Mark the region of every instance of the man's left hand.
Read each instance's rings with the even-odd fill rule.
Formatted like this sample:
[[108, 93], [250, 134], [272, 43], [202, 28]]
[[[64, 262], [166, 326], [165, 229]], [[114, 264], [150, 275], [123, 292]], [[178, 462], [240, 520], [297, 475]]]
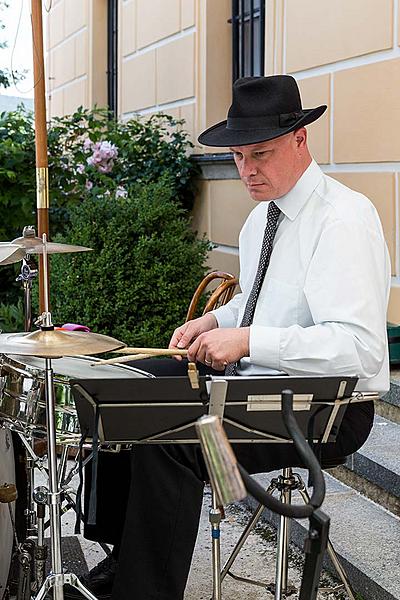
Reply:
[[219, 328], [203, 333], [189, 346], [187, 358], [192, 362], [199, 361], [216, 370], [224, 370], [227, 364], [235, 362], [245, 356], [249, 356], [249, 327], [241, 328]]

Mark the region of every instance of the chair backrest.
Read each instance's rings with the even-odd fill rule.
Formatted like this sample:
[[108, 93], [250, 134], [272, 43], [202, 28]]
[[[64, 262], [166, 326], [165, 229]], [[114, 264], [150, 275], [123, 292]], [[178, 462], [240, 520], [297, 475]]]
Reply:
[[214, 309], [227, 303], [233, 296], [236, 287], [238, 283], [238, 279], [233, 275], [229, 273], [220, 271], [214, 271], [207, 274], [198, 286], [194, 294], [190, 303], [186, 317], [186, 321], [191, 320], [195, 315], [199, 300], [209, 284], [219, 278], [221, 281], [212, 293], [206, 304], [202, 314], [204, 314]]

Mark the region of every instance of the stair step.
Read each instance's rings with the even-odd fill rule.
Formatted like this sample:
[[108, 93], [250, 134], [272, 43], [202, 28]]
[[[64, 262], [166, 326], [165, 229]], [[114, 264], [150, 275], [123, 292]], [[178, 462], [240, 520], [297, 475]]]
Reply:
[[376, 402], [375, 405], [377, 412], [382, 416], [398, 423], [400, 423], [400, 369], [391, 369], [391, 375], [390, 390], [382, 397], [381, 401]]
[[[331, 517], [330, 537], [354, 588], [366, 600], [400, 600], [400, 519], [388, 511], [326, 473], [327, 494], [322, 509]], [[298, 546], [303, 547], [304, 536], [308, 528], [308, 521], [293, 521], [292, 538]], [[280, 472], [255, 476], [265, 489], [273, 476], [277, 476]], [[278, 517], [266, 509], [263, 514], [262, 519], [277, 525]], [[307, 471], [296, 469], [303, 477], [307, 483]], [[293, 502], [301, 502], [298, 494], [294, 494]], [[250, 498], [248, 501], [253, 508], [257, 504]], [[327, 568], [333, 572], [333, 568], [327, 560]]]
[[398, 499], [400, 499], [400, 456], [399, 452], [400, 430], [400, 425], [392, 422], [380, 416], [376, 416], [374, 422], [374, 426], [368, 439], [361, 449], [353, 455], [349, 457], [346, 464], [346, 468], [374, 484], [378, 486]]

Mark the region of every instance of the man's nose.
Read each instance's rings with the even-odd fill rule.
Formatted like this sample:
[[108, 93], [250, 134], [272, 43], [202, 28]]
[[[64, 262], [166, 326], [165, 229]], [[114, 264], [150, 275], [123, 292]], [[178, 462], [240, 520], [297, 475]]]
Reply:
[[257, 169], [254, 161], [250, 159], [243, 159], [241, 165], [240, 174], [242, 178], [246, 178], [256, 174], [257, 173]]

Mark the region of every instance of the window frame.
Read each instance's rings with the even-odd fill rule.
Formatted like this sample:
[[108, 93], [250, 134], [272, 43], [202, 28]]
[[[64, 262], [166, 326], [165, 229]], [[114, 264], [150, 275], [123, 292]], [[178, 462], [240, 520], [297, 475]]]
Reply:
[[107, 103], [110, 111], [116, 118], [118, 114], [118, 0], [107, 0]]
[[[246, 1], [244, 0], [232, 0], [232, 17], [229, 21], [232, 25], [232, 80], [233, 84], [238, 78], [245, 76], [246, 60], [245, 31], [245, 26], [246, 22], [250, 23], [249, 33], [250, 71], [250, 76], [259, 75], [264, 75], [265, 63], [265, 0], [260, 0], [260, 7], [254, 7], [254, 0], [247, 0], [249, 4], [249, 11], [245, 12]], [[254, 23], [255, 19], [260, 19], [259, 38], [259, 51], [260, 73], [254, 73], [255, 43]]]

